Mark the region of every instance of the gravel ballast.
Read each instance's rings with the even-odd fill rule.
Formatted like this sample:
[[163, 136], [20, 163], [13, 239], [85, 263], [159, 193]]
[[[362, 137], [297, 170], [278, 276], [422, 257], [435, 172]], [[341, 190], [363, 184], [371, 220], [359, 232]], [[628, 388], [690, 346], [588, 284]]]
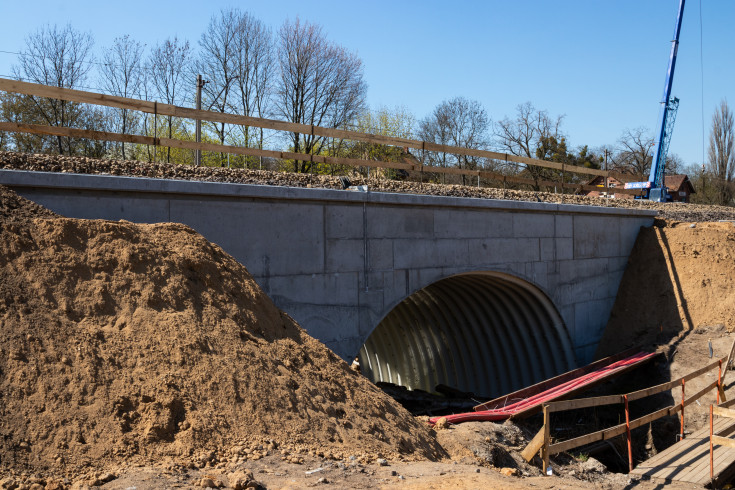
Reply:
[[[214, 167], [195, 167], [187, 165], [114, 160], [9, 152], [0, 152], [0, 169], [89, 174], [105, 174], [122, 176], [281, 186], [341, 189], [342, 185], [338, 176], [321, 175], [271, 171]], [[375, 178], [367, 178], [349, 175], [352, 185], [367, 185], [371, 191], [474, 198], [557, 203], [611, 207], [657, 210], [662, 219], [689, 222], [700, 222], [726, 220], [735, 220], [735, 208], [723, 206], [679, 203], [659, 203], [639, 200], [621, 199], [611, 199], [554, 193], [503, 189], [488, 187], [437, 184]]]

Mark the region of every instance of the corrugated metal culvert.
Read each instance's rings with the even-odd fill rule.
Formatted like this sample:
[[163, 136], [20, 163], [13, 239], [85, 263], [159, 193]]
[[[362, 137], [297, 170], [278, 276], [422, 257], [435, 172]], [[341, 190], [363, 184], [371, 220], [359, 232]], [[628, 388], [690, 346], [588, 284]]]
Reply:
[[434, 392], [436, 384], [443, 384], [481, 396], [495, 397], [538, 382], [574, 368], [575, 361], [568, 333], [555, 307], [546, 295], [534, 285], [511, 275], [494, 272], [480, 272], [456, 275], [439, 281], [411, 295], [395, 307], [378, 325], [360, 351], [359, 359], [363, 374], [375, 382], [384, 381], [414, 389]]

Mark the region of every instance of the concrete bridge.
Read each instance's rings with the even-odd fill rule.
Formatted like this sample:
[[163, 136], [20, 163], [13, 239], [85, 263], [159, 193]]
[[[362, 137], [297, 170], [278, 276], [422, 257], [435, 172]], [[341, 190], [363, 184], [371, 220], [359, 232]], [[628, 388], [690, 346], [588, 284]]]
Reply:
[[487, 397], [505, 393], [591, 361], [608, 319], [632, 247], [641, 226], [651, 226], [655, 212], [615, 208], [397, 194], [263, 186], [1, 170], [0, 183], [68, 218], [124, 219], [136, 222], [179, 222], [187, 224], [242, 262], [272, 299], [312, 334], [348, 361], [359, 354], [364, 373], [370, 378], [432, 391], [438, 382]]

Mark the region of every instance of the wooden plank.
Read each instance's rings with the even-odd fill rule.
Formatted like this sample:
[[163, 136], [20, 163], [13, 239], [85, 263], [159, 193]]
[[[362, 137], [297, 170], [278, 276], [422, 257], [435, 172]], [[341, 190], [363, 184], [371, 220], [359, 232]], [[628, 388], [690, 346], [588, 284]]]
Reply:
[[622, 403], [623, 399], [623, 395], [611, 395], [596, 397], [553, 402], [549, 403], [549, 412], [555, 412], [564, 411], [568, 410], [586, 408]]
[[[699, 433], [695, 433], [684, 439], [677, 442], [665, 450], [660, 452], [644, 462], [640, 463], [634, 472], [639, 471], [646, 468], [650, 469], [662, 466], [670, 466], [683, 457], [691, 450], [691, 446], [695, 446], [700, 439], [697, 435]], [[707, 431], [707, 438], [709, 435]]]
[[550, 454], [552, 455], [592, 443], [598, 441], [607, 440], [622, 434], [626, 431], [626, 424], [621, 424], [616, 426], [565, 441], [553, 444], [550, 447]]
[[[572, 439], [551, 445], [551, 454], [555, 454], [588, 444], [594, 442], [611, 438], [626, 432], [626, 424], [621, 424], [611, 428], [602, 430]], [[681, 405], [673, 405], [636, 419], [630, 421], [630, 429], [632, 430], [647, 424], [652, 421], [662, 417], [672, 415], [681, 409]]]
[[710, 384], [700, 390], [700, 391], [684, 400], [684, 408], [692, 403], [693, 403], [706, 394], [718, 386], [718, 382], [716, 380]]
[[543, 447], [545, 438], [545, 427], [542, 427], [521, 453], [521, 455], [525, 461], [530, 463], [531, 461], [539, 451]]
[[[683, 440], [678, 442], [639, 465], [632, 473], [654, 476], [650, 469], [661, 467], [660, 470], [665, 471], [665, 468], [669, 468], [680, 465], [690, 466], [696, 458], [698, 458], [694, 447], [700, 445], [705, 441], [706, 445], [706, 452], [708, 455], [709, 449], [709, 427], [707, 426], [697, 431]], [[724, 423], [727, 419], [721, 419], [715, 428], [719, 429], [726, 428], [728, 424]], [[707, 464], [710, 461], [707, 455]]]
[[706, 366], [684, 376], [680, 378], [680, 380], [689, 381], [707, 372], [708, 371], [718, 367], [720, 362], [725, 360], [725, 357], [723, 357], [714, 361], [710, 364]]
[[712, 439], [713, 444], [714, 444], [731, 448], [735, 448], [735, 440], [733, 439], [728, 438], [715, 435], [714, 436], [713, 434]]
[[681, 404], [670, 406], [659, 410], [634, 420], [630, 422], [631, 430], [640, 427], [660, 418], [667, 416], [672, 415], [681, 410]]
[[[696, 438], [693, 433], [689, 438], [695, 439], [694, 450], [687, 453], [683, 452], [679, 453], [679, 458], [677, 462], [680, 467], [676, 476], [676, 481], [695, 481], [699, 479], [699, 475], [706, 474], [709, 478], [709, 427], [707, 426], [696, 432]], [[714, 456], [715, 463], [721, 462], [728, 457], [727, 452], [718, 450]]]
[[310, 125], [210, 111], [191, 109], [167, 104], [77, 90], [30, 83], [0, 78], [0, 90], [34, 96], [45, 97], [117, 108], [134, 110], [153, 114], [263, 128], [326, 137], [346, 139], [376, 144], [381, 144], [478, 157], [537, 166], [559, 170], [572, 173], [599, 176], [609, 176], [607, 171], [569, 165], [485, 150], [465, 148], [420, 141]]
[[[683, 461], [678, 467], [669, 471], [667, 477], [667, 481], [673, 481], [691, 483], [695, 483], [704, 477], [709, 478], [710, 471], [709, 458], [709, 441], [708, 438], [701, 441], [702, 450], [699, 451], [696, 458], [687, 462]], [[728, 456], [719, 450], [714, 453], [715, 463], [715, 468], [727, 462]]]
[[725, 379], [729, 370], [729, 367], [733, 359], [733, 355], [735, 354], [735, 339], [732, 344], [730, 352], [727, 358], [721, 378], [721, 382], [722, 386], [725, 386]]
[[131, 135], [99, 131], [83, 130], [74, 128], [45, 126], [21, 123], [5, 122], [0, 122], [0, 130], [12, 132], [21, 132], [25, 133], [76, 138], [81, 138], [110, 141], [133, 143], [151, 145], [156, 144], [156, 139], [151, 137]]
[[681, 441], [676, 442], [677, 450], [672, 459], [671, 447], [655, 455], [646, 461], [641, 463], [635, 468], [633, 472], [651, 471], [659, 467], [669, 466], [678, 460], [680, 455], [686, 453], [689, 449], [689, 447], [695, 445], [698, 439], [694, 438], [691, 436]]
[[548, 410], [548, 405], [543, 405], [543, 414], [544, 424], [542, 428], [543, 430], [542, 459], [542, 465], [543, 475], [546, 476], [549, 464], [549, 459], [552, 454], [551, 450], [550, 427], [551, 424], [550, 419], [550, 414]]
[[[710, 475], [709, 452], [708, 449], [701, 460], [694, 467], [683, 473], [681, 480], [690, 483], [704, 485], [710, 483], [711, 479]], [[714, 462], [713, 466], [714, 472], [714, 480], [716, 481], [721, 477], [722, 473], [732, 466], [733, 460], [733, 455], [730, 449], [722, 447], [718, 447], [713, 450]], [[709, 447], [709, 443], [707, 440], [707, 450]]]
[[[716, 461], [713, 466], [714, 472], [713, 487], [716, 488], [727, 482], [731, 481], [735, 475], [735, 451], [729, 448], [717, 448], [721, 451], [727, 453], [727, 459]], [[709, 472], [708, 471], [705, 479], [701, 480], [702, 484], [707, 484], [711, 482]]]
[[[709, 426], [701, 429], [682, 441], [675, 444], [640, 465], [631, 473], [656, 480], [667, 481], [679, 481], [695, 483], [709, 483]], [[735, 451], [725, 447], [715, 447], [715, 461], [716, 479], [735, 470]], [[735, 432], [735, 421], [727, 418], [719, 418], [714, 424], [715, 432], [723, 432], [730, 433]]]
[[629, 401], [632, 401], [659, 393], [670, 390], [676, 387], [680, 387], [682, 380], [687, 381], [691, 380], [712, 369], [719, 366], [719, 360], [684, 376], [672, 381], [634, 392], [628, 394]]
[[[670, 481], [675, 475], [681, 477], [684, 472], [690, 467], [696, 464], [708, 453], [708, 442], [706, 442], [706, 453], [702, 447], [703, 441], [699, 438], [695, 438], [688, 442], [687, 446], [678, 448], [682, 452], [664, 452], [666, 458], [660, 462], [653, 466], [648, 468], [640, 466], [630, 473], [648, 477], [652, 479], [660, 479]], [[675, 446], [684, 444], [684, 441], [675, 443]], [[707, 457], [707, 464], [709, 458]]]
[[679, 480], [691, 468], [704, 461], [709, 464], [709, 427], [696, 432], [689, 437], [673, 445], [639, 466], [631, 473], [657, 479], [669, 481], [673, 479]]
[[712, 409], [713, 411], [713, 415], [721, 416], [735, 419], [735, 410], [729, 408], [725, 408], [721, 406], [713, 405]]
[[[709, 441], [709, 437], [702, 437], [702, 448], [700, 457], [693, 463], [683, 469], [676, 479], [678, 481], [684, 481], [692, 483], [698, 483], [703, 481], [710, 482]], [[735, 461], [735, 452], [725, 446], [714, 447], [713, 456], [715, 480]]]

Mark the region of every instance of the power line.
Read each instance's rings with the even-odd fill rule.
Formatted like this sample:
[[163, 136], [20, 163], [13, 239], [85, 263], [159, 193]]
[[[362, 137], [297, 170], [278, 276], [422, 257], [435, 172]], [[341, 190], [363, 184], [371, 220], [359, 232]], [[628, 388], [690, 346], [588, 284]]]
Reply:
[[701, 115], [702, 137], [702, 163], [703, 169], [705, 164], [705, 126], [704, 103], [704, 80], [703, 57], [703, 26], [702, 5], [702, 1], [700, 0], [699, 4], [700, 38], [700, 55], [701, 97]]
[[[99, 87], [95, 87], [78, 85], [73, 88], [76, 89], [82, 89], [92, 91], [109, 95], [119, 96], [119, 94], [113, 92], [108, 89], [104, 89]], [[25, 81], [35, 83], [31, 80], [16, 76], [17, 75], [0, 74], [0, 77], [10, 79], [21, 81]], [[130, 96], [136, 96], [141, 99], [148, 100], [147, 96], [145, 94], [135, 93], [129, 93]]]
[[[24, 56], [41, 59], [49, 59], [48, 57], [41, 55], [3, 50], [0, 50], [0, 54], [6, 54], [20, 56]], [[111, 63], [105, 63], [96, 61], [88, 60], [83, 60], [78, 63], [90, 64], [99, 66], [104, 67], [112, 67], [124, 69], [125, 67], [122, 65]], [[140, 70], [150, 73], [154, 72], [153, 68], [146, 66], [142, 61], [139, 65]]]

